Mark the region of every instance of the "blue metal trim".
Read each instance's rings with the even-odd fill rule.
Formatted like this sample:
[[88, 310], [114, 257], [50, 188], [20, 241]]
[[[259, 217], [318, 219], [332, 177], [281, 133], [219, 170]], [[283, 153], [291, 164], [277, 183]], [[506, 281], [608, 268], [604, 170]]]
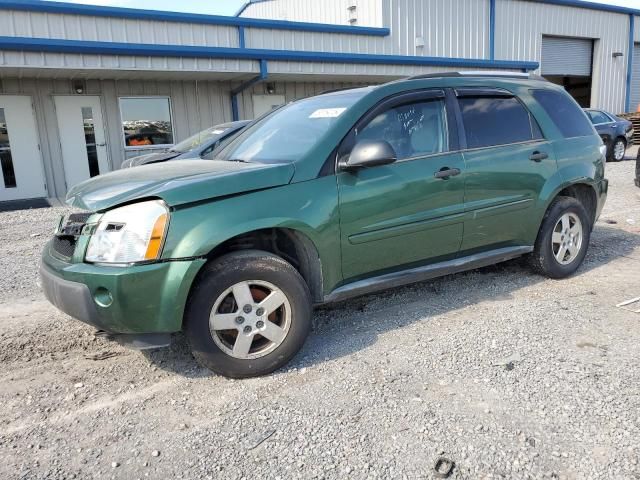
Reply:
[[633, 61], [635, 42], [634, 43], [635, 21], [635, 17], [632, 13], [629, 16], [629, 40], [627, 64], [626, 89], [625, 100], [625, 112], [629, 112], [631, 107], [630, 103], [631, 99], [632, 76], [633, 66]]
[[239, 48], [244, 49], [245, 47], [245, 31], [243, 26], [239, 26], [238, 28], [238, 32]]
[[239, 120], [238, 101], [238, 94], [258, 83], [263, 81], [268, 78], [268, 68], [267, 61], [261, 58], [260, 63], [260, 71], [259, 75], [251, 79], [244, 82], [237, 87], [231, 90], [231, 97], [232, 115], [233, 121]]
[[489, 58], [493, 61], [495, 58], [495, 29], [496, 23], [495, 25], [496, 15], [496, 7], [495, 0], [490, 0], [489, 31]]
[[303, 51], [271, 50], [265, 49], [166, 45], [51, 39], [24, 37], [12, 37], [0, 36], [0, 49], [9, 50], [66, 53], [121, 55], [160, 56], [198, 58], [223, 58], [255, 60], [293, 61], [308, 62], [403, 65], [460, 67], [463, 68], [501, 68], [534, 70], [539, 67], [538, 62], [440, 57], [389, 55]]
[[251, 3], [250, 1], [246, 1], [234, 14], [234, 17], [240, 17], [241, 15]]
[[234, 15], [234, 16], [238, 17], [242, 15], [244, 12], [251, 4], [260, 3], [268, 1], [273, 1], [271, 0], [248, 0], [238, 9]]
[[32, 11], [59, 14], [86, 15], [91, 16], [125, 18], [137, 20], [149, 20], [175, 22], [237, 26], [266, 29], [288, 30], [375, 36], [388, 36], [391, 31], [387, 28], [351, 26], [303, 22], [296, 22], [277, 20], [257, 19], [229, 16], [208, 15], [128, 8], [110, 7], [67, 3], [55, 1], [31, 0], [0, 0], [0, 10], [9, 10]]

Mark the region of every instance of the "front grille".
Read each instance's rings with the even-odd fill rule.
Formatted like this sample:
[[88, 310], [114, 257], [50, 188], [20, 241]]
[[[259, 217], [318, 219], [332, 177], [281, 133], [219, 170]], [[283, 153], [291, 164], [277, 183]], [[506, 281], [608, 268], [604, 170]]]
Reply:
[[92, 214], [91, 212], [84, 212], [80, 213], [73, 213], [68, 216], [66, 221], [54, 237], [52, 244], [54, 251], [64, 257], [68, 258], [72, 257], [79, 237], [86, 222]]
[[65, 257], [70, 258], [74, 253], [77, 240], [74, 236], [66, 236], [56, 235], [53, 240], [52, 246], [55, 251], [59, 254]]

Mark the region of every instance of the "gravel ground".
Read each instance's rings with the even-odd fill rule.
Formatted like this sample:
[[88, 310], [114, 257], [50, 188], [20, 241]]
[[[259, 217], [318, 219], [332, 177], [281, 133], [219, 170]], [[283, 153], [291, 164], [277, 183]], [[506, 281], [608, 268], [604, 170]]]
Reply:
[[614, 307], [619, 302], [640, 295], [640, 191], [632, 183], [633, 161], [607, 165], [610, 188], [608, 204], [595, 229], [586, 262], [575, 277], [557, 282], [531, 274], [521, 260], [369, 296], [315, 311], [315, 331], [289, 368], [264, 378], [236, 381], [215, 376], [195, 364], [180, 334], [171, 348], [141, 355], [95, 337], [92, 330], [58, 312], [43, 300], [35, 283], [38, 255], [62, 209], [0, 213], [0, 264], [7, 273], [0, 281], [0, 478], [226, 478], [434, 478], [434, 463], [441, 455], [456, 462], [451, 478], [530, 478], [567, 479], [640, 478], [640, 315]]

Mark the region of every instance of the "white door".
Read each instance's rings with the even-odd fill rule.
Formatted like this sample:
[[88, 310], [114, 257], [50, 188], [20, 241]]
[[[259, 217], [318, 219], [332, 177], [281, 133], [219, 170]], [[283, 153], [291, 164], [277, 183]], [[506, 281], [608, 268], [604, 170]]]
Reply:
[[258, 118], [260, 116], [276, 107], [285, 104], [285, 95], [253, 95], [253, 104], [254, 118]]
[[31, 97], [27, 96], [16, 96], [0, 95], [0, 201], [45, 197], [47, 197], [38, 137]]
[[55, 96], [55, 102], [67, 189], [81, 182], [99, 174], [109, 171], [100, 97], [96, 96]]

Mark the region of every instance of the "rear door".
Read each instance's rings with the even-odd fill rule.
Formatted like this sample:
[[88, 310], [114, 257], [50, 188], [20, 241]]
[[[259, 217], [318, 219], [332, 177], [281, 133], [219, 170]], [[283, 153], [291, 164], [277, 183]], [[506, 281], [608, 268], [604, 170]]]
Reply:
[[[344, 158], [359, 140], [386, 140], [393, 147], [398, 159], [394, 164], [362, 169], [355, 172], [337, 172], [341, 224], [341, 237], [344, 279], [350, 279], [386, 270], [401, 269], [409, 265], [453, 257], [457, 254], [462, 238], [464, 207], [464, 162], [458, 147], [457, 135], [448, 128], [456, 122], [443, 90], [430, 90], [399, 95], [389, 99], [376, 107], [360, 121], [339, 147], [338, 158]], [[452, 174], [446, 177], [436, 176], [442, 169]]]
[[461, 251], [465, 254], [501, 247], [530, 245], [536, 239], [531, 239], [529, 216], [536, 208], [539, 196], [548, 178], [556, 172], [557, 167], [553, 148], [544, 137], [535, 119], [520, 99], [506, 90], [481, 88], [466, 88], [455, 90], [465, 143], [464, 158], [466, 166], [465, 185], [465, 207], [466, 213]]

